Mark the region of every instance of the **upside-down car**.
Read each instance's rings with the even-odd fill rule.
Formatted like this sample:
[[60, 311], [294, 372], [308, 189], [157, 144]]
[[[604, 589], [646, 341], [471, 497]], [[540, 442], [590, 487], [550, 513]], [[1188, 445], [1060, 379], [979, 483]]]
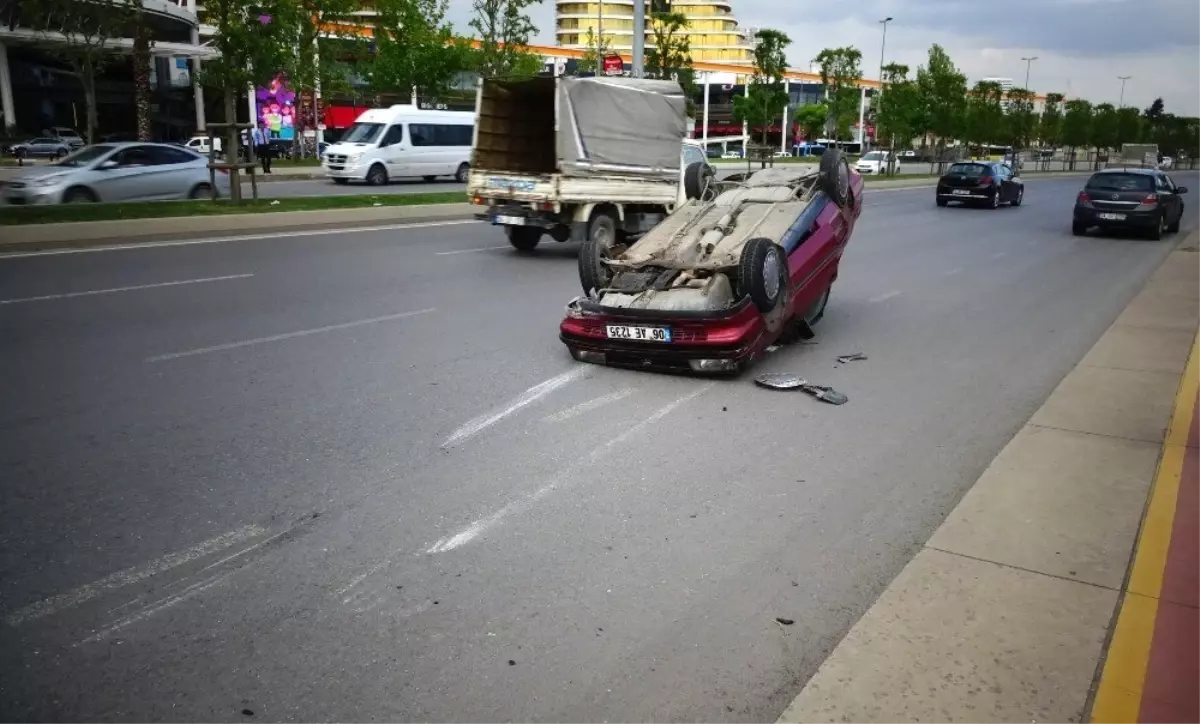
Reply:
[[813, 337], [812, 327], [825, 311], [843, 252], [862, 208], [863, 182], [836, 149], [825, 152], [817, 171], [806, 165], [782, 165], [717, 181], [702, 163], [685, 168], [684, 181], [688, 199], [645, 235], [628, 246], [604, 247], [589, 239], [580, 249], [579, 274], [585, 294], [569, 303], [559, 336], [577, 360], [616, 366], [726, 374], [739, 372], [778, 340]]

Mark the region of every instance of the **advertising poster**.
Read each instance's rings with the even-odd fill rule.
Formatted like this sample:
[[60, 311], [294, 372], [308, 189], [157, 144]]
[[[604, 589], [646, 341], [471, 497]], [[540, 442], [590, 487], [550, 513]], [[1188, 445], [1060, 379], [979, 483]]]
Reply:
[[268, 130], [272, 139], [293, 140], [295, 136], [296, 94], [287, 85], [285, 75], [277, 74], [266, 88], [256, 88], [257, 124]]

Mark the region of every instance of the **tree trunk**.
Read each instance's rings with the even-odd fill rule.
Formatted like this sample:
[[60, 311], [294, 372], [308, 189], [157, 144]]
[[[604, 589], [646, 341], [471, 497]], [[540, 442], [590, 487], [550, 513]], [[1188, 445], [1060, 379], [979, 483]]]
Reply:
[[[226, 87], [224, 91], [224, 105], [225, 119], [227, 124], [225, 141], [226, 157], [230, 162], [240, 163], [241, 159], [240, 155], [237, 151], [239, 147], [239, 134], [236, 125], [237, 116], [236, 107], [236, 94], [233, 89]], [[230, 181], [230, 198], [232, 203], [237, 204], [241, 203], [240, 174], [240, 169], [236, 167], [229, 169]]]
[[86, 112], [86, 137], [89, 145], [96, 143], [95, 135], [98, 124], [98, 118], [95, 87], [95, 69], [90, 61], [84, 64], [83, 72], [81, 78], [84, 89]]
[[152, 141], [151, 108], [151, 92], [149, 76], [151, 58], [149, 32], [145, 25], [142, 13], [138, 12], [135, 19], [134, 36], [134, 51], [132, 56], [137, 128], [137, 138], [141, 141]]

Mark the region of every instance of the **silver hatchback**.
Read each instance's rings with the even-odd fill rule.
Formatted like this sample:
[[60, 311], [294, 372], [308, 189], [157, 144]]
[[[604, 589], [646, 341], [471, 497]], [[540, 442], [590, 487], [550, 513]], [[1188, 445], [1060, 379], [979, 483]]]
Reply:
[[[180, 146], [152, 143], [115, 143], [88, 146], [54, 163], [30, 169], [14, 177], [3, 187], [3, 198], [10, 204], [21, 205], [90, 202], [113, 202], [208, 198], [212, 189], [206, 158]], [[217, 196], [229, 196], [229, 178], [225, 172], [217, 172]]]

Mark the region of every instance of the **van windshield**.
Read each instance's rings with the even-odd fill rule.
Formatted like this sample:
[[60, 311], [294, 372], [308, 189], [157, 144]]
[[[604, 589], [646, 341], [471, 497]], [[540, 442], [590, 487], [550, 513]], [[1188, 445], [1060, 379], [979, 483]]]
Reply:
[[343, 137], [340, 142], [347, 143], [353, 143], [366, 144], [375, 142], [378, 138], [384, 124], [378, 123], [369, 123], [355, 122]]

